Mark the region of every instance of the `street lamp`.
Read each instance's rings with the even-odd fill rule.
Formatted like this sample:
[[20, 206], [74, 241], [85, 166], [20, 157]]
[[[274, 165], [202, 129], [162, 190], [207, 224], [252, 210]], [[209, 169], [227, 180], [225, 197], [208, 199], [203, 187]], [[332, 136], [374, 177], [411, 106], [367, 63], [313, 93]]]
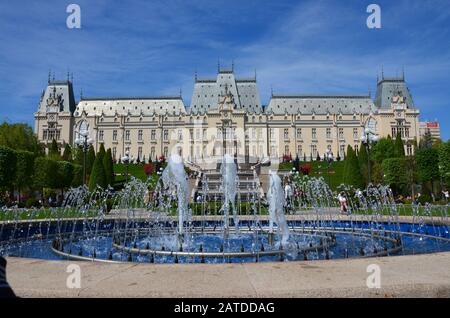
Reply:
[[331, 164], [334, 160], [333, 153], [330, 148], [326, 150], [325, 159], [327, 163], [327, 169], [328, 183], [331, 189], [330, 175], [329, 171]]
[[366, 147], [367, 152], [368, 156], [368, 184], [372, 183], [371, 182], [371, 169], [370, 152], [372, 144], [378, 141], [378, 135], [370, 129], [371, 128], [366, 127], [360, 139], [362, 142]]
[[89, 149], [89, 147], [93, 144], [93, 140], [90, 137], [89, 130], [86, 128], [79, 130], [75, 143], [76, 144], [82, 148], [83, 154], [83, 184], [86, 185], [87, 171], [87, 153]]
[[130, 157], [128, 149], [125, 153], [125, 156], [122, 157], [121, 160], [124, 164], [125, 162], [126, 170], [126, 184], [128, 181], [128, 172], [130, 161], [133, 159], [131, 158]]

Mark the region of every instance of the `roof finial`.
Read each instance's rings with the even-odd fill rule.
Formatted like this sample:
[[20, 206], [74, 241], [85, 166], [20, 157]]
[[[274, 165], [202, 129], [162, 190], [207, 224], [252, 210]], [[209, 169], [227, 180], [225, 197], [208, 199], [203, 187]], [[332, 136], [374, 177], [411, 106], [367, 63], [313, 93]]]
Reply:
[[384, 66], [383, 65], [381, 66], [382, 70], [382, 80], [384, 80]]
[[55, 72], [53, 72], [53, 81], [55, 81]]
[[67, 79], [68, 83], [70, 79], [70, 73], [71, 72], [67, 71]]
[[273, 86], [271, 84], [271, 97], [273, 97]]
[[404, 64], [402, 67], [402, 79], [404, 82], [405, 79], [405, 75]]
[[48, 76], [48, 84], [50, 84], [51, 80], [51, 69], [49, 69]]
[[73, 71], [71, 74], [71, 81], [73, 84]]
[[80, 100], [84, 99], [83, 98], [83, 90], [81, 87], [80, 92]]
[[255, 67], [254, 72], [254, 79], [256, 82], [257, 76], [257, 72]]
[[232, 60], [232, 72], [234, 72], [234, 60]]
[[198, 75], [197, 74], [197, 70], [195, 70], [195, 81], [197, 81]]
[[217, 72], [220, 73], [220, 58], [218, 58], [217, 68]]
[[179, 95], [181, 99], [182, 96], [182, 89], [180, 86]]

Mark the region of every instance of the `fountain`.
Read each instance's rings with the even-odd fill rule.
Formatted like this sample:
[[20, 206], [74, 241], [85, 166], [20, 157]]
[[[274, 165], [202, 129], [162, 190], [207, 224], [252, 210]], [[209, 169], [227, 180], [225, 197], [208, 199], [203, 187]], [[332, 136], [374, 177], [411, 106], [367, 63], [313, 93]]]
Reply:
[[187, 201], [188, 191], [187, 176], [184, 167], [182, 158], [177, 154], [172, 154], [169, 159], [167, 167], [163, 171], [161, 179], [164, 187], [168, 189], [171, 196], [176, 196], [178, 204], [177, 210], [178, 216], [178, 232], [180, 236], [183, 235], [183, 231], [184, 221], [190, 221], [190, 217], [189, 212]]
[[222, 186], [224, 197], [223, 204], [221, 209], [224, 215], [224, 230], [226, 234], [229, 229], [229, 205], [231, 201], [231, 204], [235, 229], [238, 230], [239, 226], [239, 222], [237, 214], [235, 199], [236, 201], [236, 189], [237, 167], [235, 162], [233, 158], [229, 154], [225, 154], [222, 161], [221, 170], [220, 170], [223, 177]]
[[[91, 192], [84, 186], [66, 192], [63, 207], [39, 209], [0, 208], [0, 255], [56, 260], [73, 259], [108, 263], [127, 262], [172, 263], [223, 263], [319, 260], [381, 256], [389, 256], [450, 251], [448, 205], [408, 205], [396, 204], [390, 187], [372, 185], [360, 192], [342, 184], [338, 191], [346, 198], [352, 214], [340, 216], [337, 196], [321, 178], [289, 176], [293, 195], [290, 200], [290, 216], [284, 215], [285, 196], [280, 176], [275, 173], [269, 174], [267, 200], [261, 196], [261, 186], [257, 172], [238, 172], [247, 177], [238, 179], [237, 168], [232, 156], [224, 156], [220, 171], [201, 174], [199, 189], [201, 202], [188, 203], [188, 182], [181, 157], [173, 154], [160, 178], [153, 176], [144, 182], [133, 178], [119, 191], [98, 188]], [[234, 227], [229, 224], [229, 209], [233, 212]]]
[[269, 178], [270, 178], [269, 186], [267, 196], [269, 203], [269, 234], [270, 238], [269, 241], [272, 242], [273, 240], [273, 231], [274, 223], [276, 223], [278, 230], [282, 237], [281, 242], [282, 246], [286, 246], [288, 242], [289, 236], [289, 229], [284, 212], [285, 198], [285, 194], [283, 190], [282, 183], [280, 177], [274, 172], [270, 172]]

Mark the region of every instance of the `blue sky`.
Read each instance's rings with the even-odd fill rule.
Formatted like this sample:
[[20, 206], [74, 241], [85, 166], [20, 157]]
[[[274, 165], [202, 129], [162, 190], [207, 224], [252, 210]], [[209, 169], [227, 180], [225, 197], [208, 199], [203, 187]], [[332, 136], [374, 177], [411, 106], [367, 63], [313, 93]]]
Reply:
[[[225, 67], [234, 60], [236, 74], [252, 77], [256, 68], [260, 94], [264, 104], [268, 103], [272, 86], [274, 93], [316, 93], [363, 94], [376, 91], [376, 78], [383, 66], [386, 77], [400, 75], [404, 66], [407, 81], [416, 104], [421, 108], [421, 120], [440, 120], [443, 139], [450, 139], [450, 0], [344, 1], [284, 1], [240, 0], [214, 1], [210, 0], [150, 1], [62, 0], [30, 1], [17, 0], [0, 2], [0, 121], [33, 123], [33, 113], [37, 108], [40, 95], [46, 84], [49, 70], [56, 73], [56, 78], [65, 79], [68, 71], [74, 73], [75, 94], [78, 100], [81, 89], [85, 96], [173, 95], [182, 92], [186, 105], [191, 101], [195, 70], [201, 76], [215, 76], [218, 58]], [[82, 29], [76, 30], [66, 28], [66, 6], [75, 2], [81, 6]], [[382, 29], [368, 30], [366, 7], [371, 3], [380, 4], [382, 12]]]

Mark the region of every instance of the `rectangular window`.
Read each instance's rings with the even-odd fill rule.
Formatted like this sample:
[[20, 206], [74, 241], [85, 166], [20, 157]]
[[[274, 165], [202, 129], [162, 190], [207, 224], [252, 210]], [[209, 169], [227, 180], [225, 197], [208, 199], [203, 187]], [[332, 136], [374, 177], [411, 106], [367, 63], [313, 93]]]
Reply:
[[[217, 137], [218, 139], [222, 139], [223, 137], [222, 130], [220, 127], [217, 131]], [[193, 136], [193, 131], [191, 134], [191, 136]], [[192, 131], [192, 129], [190, 130]]]
[[152, 141], [156, 140], [156, 131], [157, 130], [153, 129], [151, 131], [151, 139]]
[[138, 140], [141, 141], [143, 140], [143, 131], [142, 130], [138, 130]]
[[47, 140], [48, 136], [48, 132], [49, 131], [45, 130], [43, 132], [43, 140]]
[[302, 155], [302, 145], [298, 145], [297, 148], [297, 154], [300, 158]]
[[155, 157], [155, 147], [151, 147], [150, 158], [153, 160]]
[[357, 140], [359, 138], [358, 135], [358, 128], [353, 128], [353, 136], [354, 140]]
[[126, 130], [125, 133], [125, 140], [128, 141], [130, 140], [130, 130]]
[[256, 128], [253, 128], [251, 129], [252, 133], [252, 139], [255, 140], [256, 138]]
[[113, 141], [117, 141], [117, 130], [113, 130]]
[[317, 138], [317, 129], [316, 128], [312, 128], [312, 139], [316, 140]]
[[[166, 128], [163, 132], [163, 139], [164, 141], [168, 141], [169, 137], [168, 138], [169, 134], [169, 133], [167, 129]], [[164, 156], [166, 157], [165, 154]]]
[[392, 136], [391, 137], [395, 138], [396, 136], [396, 129], [397, 128], [393, 127], [392, 126], [391, 131]]
[[332, 138], [331, 135], [331, 128], [326, 128], [326, 137], [327, 139], [331, 139]]
[[342, 158], [345, 157], [345, 145], [340, 145], [340, 155]]
[[296, 132], [297, 136], [297, 139], [302, 139], [302, 129], [301, 128], [297, 128]]
[[103, 130], [99, 130], [99, 141], [103, 141], [104, 139], [104, 131]]
[[182, 131], [181, 129], [178, 129], [178, 141], [182, 141], [183, 140], [183, 136]]
[[203, 129], [203, 140], [207, 140], [207, 129]]
[[405, 137], [408, 138], [409, 138], [409, 128], [405, 127]]
[[270, 128], [269, 135], [271, 140], [273, 140], [275, 136], [274, 129], [275, 128]]
[[284, 139], [287, 140], [289, 139], [289, 130], [288, 129], [284, 129]]
[[164, 152], [163, 153], [164, 157], [166, 157], [167, 159], [168, 153], [168, 147], [164, 147]]
[[412, 148], [411, 144], [407, 144], [407, 155], [410, 156], [412, 155]]
[[315, 145], [311, 145], [311, 152], [313, 159], [314, 160], [317, 156], [317, 146]]
[[116, 160], [117, 148], [115, 147], [113, 147], [112, 152], [112, 156], [114, 160]]
[[56, 130], [56, 140], [60, 140], [60, 130]]
[[343, 128], [339, 128], [339, 139], [344, 139], [344, 129]]

